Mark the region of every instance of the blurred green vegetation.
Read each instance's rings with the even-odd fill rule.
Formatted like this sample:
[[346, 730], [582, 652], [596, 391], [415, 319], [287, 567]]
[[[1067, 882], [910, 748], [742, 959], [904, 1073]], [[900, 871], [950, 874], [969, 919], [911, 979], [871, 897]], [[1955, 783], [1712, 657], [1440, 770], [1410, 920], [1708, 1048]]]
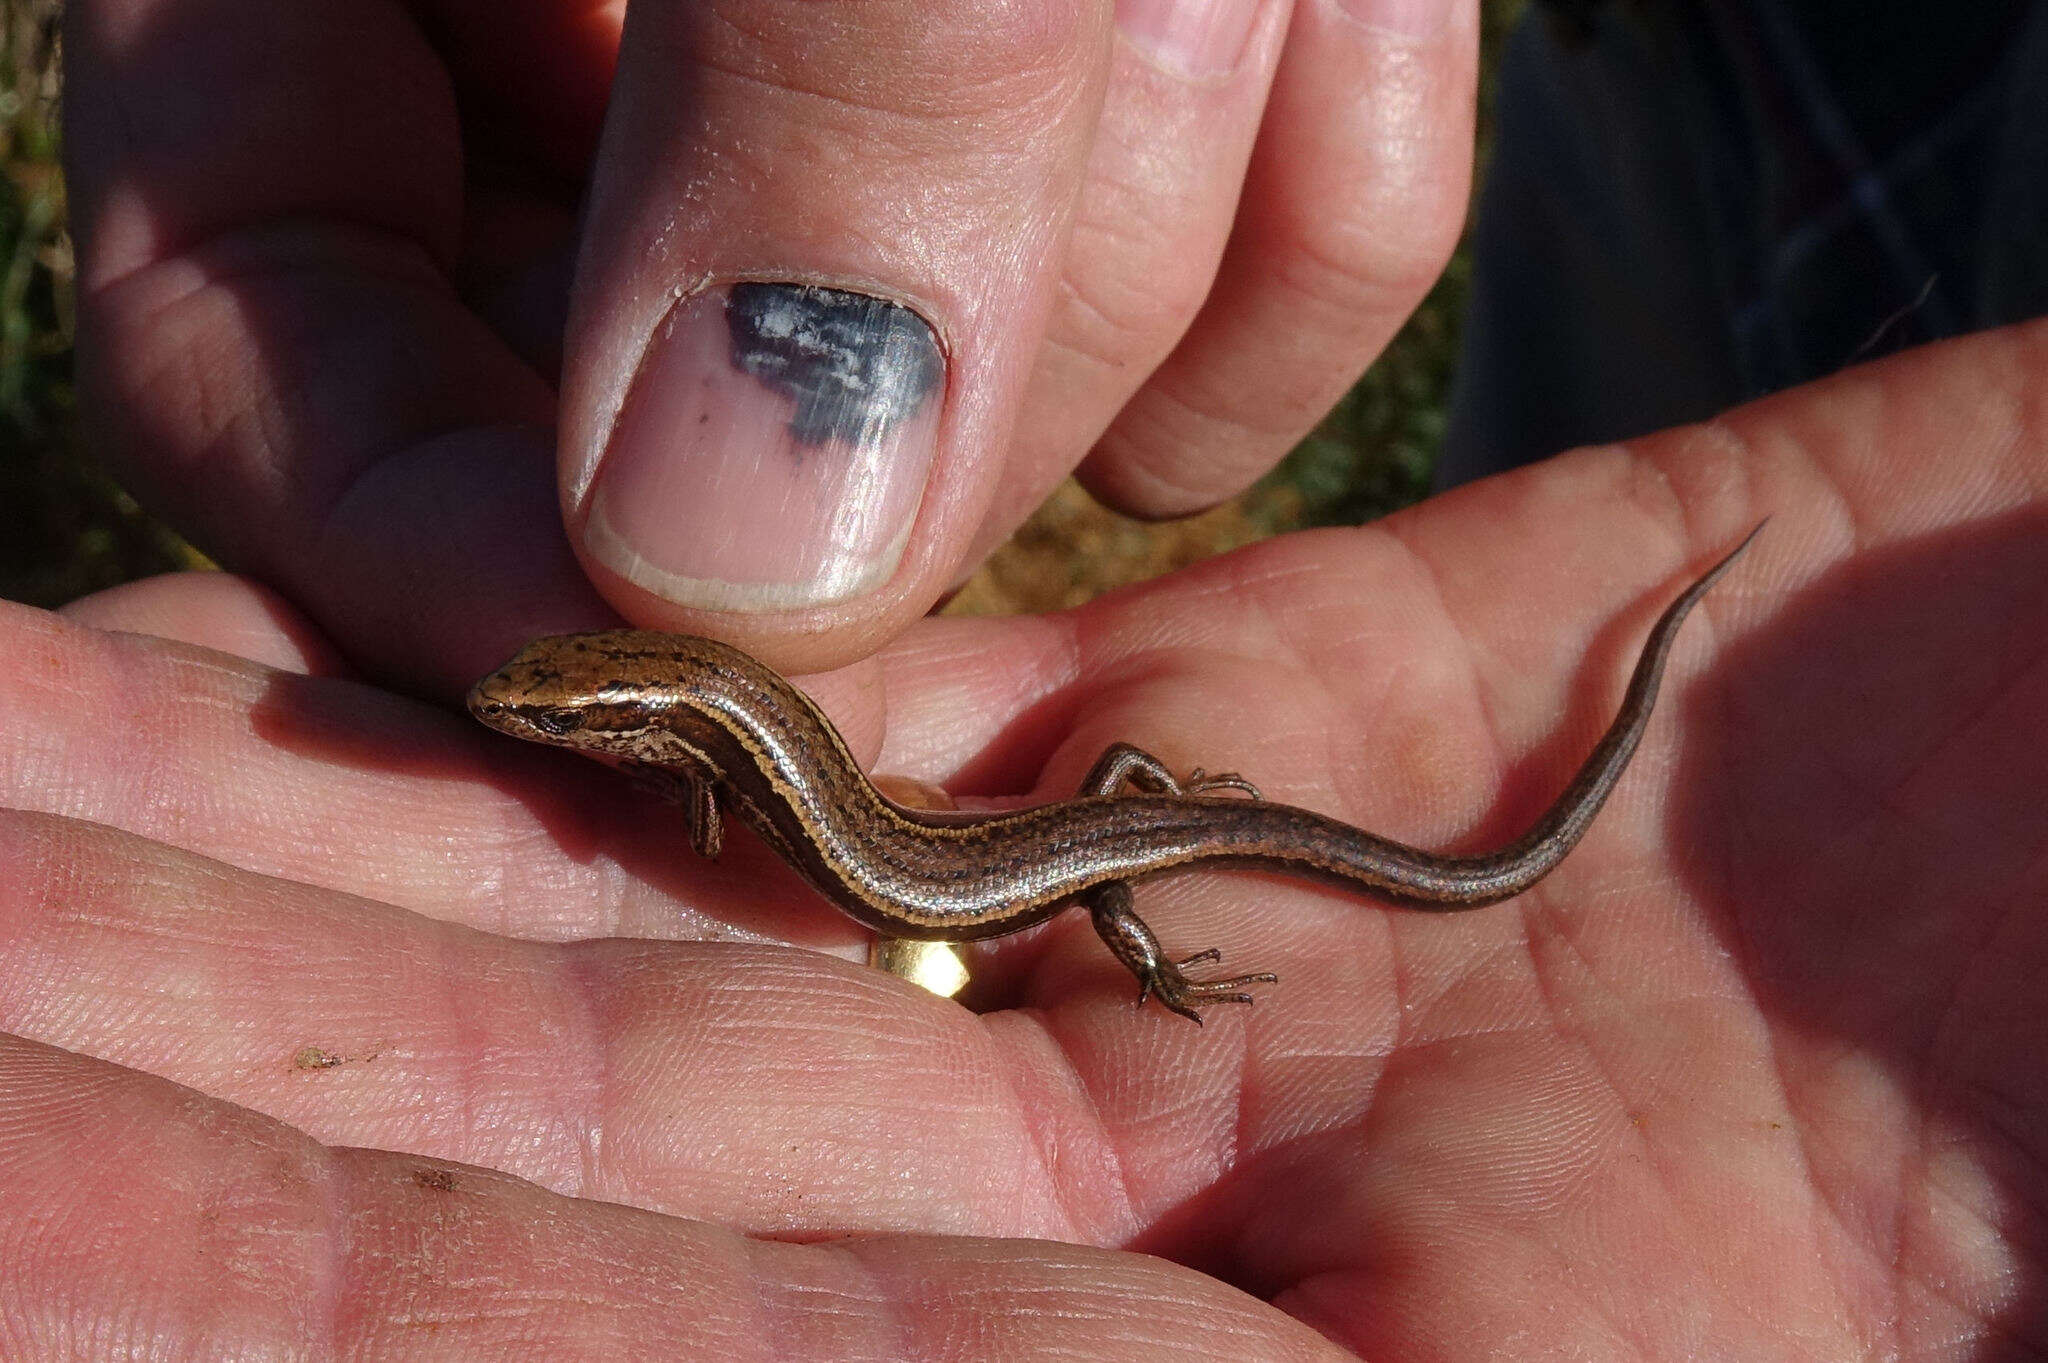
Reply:
[[[167, 530], [151, 520], [83, 454], [72, 384], [72, 262], [58, 162], [59, 0], [0, 0], [0, 353], [0, 597], [48, 606], [140, 576], [205, 562]], [[969, 610], [1050, 609], [1268, 534], [1308, 525], [1359, 523], [1422, 498], [1440, 440], [1470, 268], [1462, 250], [1422, 307], [1374, 368], [1267, 480], [1227, 506], [1185, 522], [1148, 526], [1105, 512], [1069, 485], [987, 567], [958, 603]], [[1526, 0], [1483, 0], [1488, 57]], [[1482, 115], [1492, 102], [1483, 86]]]

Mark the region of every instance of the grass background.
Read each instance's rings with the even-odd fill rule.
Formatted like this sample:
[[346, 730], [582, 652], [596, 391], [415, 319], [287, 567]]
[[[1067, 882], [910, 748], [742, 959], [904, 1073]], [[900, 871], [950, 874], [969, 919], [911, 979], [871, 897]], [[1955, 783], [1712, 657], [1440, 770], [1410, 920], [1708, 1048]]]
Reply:
[[[58, 160], [61, 54], [57, 30], [61, 0], [0, 0], [0, 383], [0, 596], [47, 607], [143, 575], [205, 565], [205, 559], [148, 516], [92, 463], [81, 443], [71, 382], [73, 269]], [[1239, 498], [1200, 516], [1161, 525], [1136, 522], [1106, 511], [1069, 482], [977, 575], [949, 607], [955, 611], [1004, 612], [1055, 609], [1271, 534], [1305, 526], [1358, 523], [1417, 500], [1425, 493], [1444, 426], [1445, 406], [1469, 274], [1463, 249], [1392, 346], [1321, 425], [1266, 479]], [[1485, 23], [1481, 147], [1487, 144], [1491, 57], [1526, 0], [1482, 0]]]

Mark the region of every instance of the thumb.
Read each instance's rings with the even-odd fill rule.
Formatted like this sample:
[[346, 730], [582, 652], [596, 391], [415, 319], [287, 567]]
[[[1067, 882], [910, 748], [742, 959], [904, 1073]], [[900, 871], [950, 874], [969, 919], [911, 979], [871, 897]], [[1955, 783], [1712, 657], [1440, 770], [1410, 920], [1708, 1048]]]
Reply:
[[636, 7], [629, 18], [584, 236], [565, 363], [561, 488], [572, 541], [599, 591], [636, 623], [721, 636], [786, 669], [814, 670], [849, 660], [927, 609], [954, 577], [991, 496], [1050, 303], [1107, 68], [1107, 8], [1080, 0], [804, 5], [738, 0], [728, 4]]

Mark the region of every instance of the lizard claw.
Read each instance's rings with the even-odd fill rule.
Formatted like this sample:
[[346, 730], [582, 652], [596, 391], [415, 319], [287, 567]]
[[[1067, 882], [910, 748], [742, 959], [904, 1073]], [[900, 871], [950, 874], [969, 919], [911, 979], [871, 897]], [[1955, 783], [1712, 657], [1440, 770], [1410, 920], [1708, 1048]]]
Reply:
[[1218, 1003], [1254, 1004], [1255, 997], [1245, 989], [1250, 985], [1277, 983], [1277, 974], [1262, 972], [1225, 979], [1206, 981], [1191, 980], [1182, 973], [1182, 967], [1198, 963], [1221, 961], [1221, 950], [1212, 947], [1176, 962], [1158, 961], [1141, 976], [1140, 1005], [1149, 997], [1155, 997], [1167, 1009], [1200, 1025], [1202, 1021], [1199, 1007]]
[[1227, 772], [1210, 775], [1198, 766], [1189, 772], [1182, 786], [1183, 793], [1200, 794], [1227, 789], [1239, 790], [1254, 800], [1264, 800], [1263, 796], [1255, 785], [1235, 772]]

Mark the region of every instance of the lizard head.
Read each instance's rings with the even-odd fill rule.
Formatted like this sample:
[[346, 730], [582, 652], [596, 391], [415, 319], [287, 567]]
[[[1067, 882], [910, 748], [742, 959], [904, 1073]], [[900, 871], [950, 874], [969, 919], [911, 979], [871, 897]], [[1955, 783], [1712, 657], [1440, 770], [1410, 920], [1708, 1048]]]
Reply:
[[699, 691], [706, 658], [744, 657], [715, 641], [641, 631], [610, 631], [538, 638], [473, 686], [466, 701], [473, 716], [489, 727], [521, 739], [583, 751], [596, 756], [642, 762], [673, 762], [701, 755], [693, 742], [676, 749], [704, 719]]

